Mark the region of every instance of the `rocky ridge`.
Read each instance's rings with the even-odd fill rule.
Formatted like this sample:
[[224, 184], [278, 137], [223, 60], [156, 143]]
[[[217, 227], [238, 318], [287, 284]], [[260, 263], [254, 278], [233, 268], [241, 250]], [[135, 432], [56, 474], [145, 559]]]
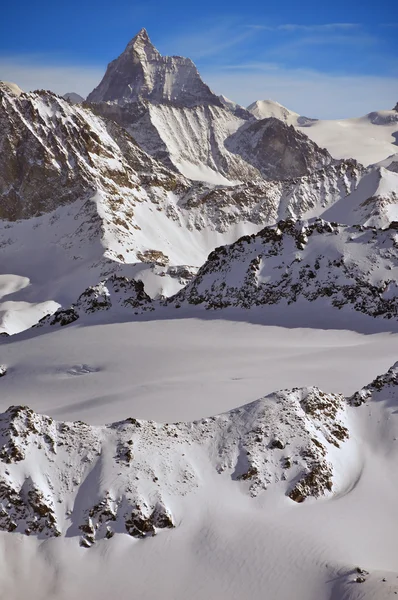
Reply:
[[349, 435], [344, 397], [337, 394], [326, 394], [316, 387], [281, 391], [224, 414], [189, 423], [160, 424], [131, 418], [102, 427], [89, 426], [81, 422], [57, 422], [24, 406], [11, 407], [0, 416], [0, 530], [42, 537], [79, 536], [81, 545], [88, 547], [100, 539], [110, 538], [116, 533], [126, 533], [136, 538], [151, 537], [163, 529], [177, 527], [179, 520], [177, 499], [204, 485], [209, 476], [225, 482], [240, 482], [246, 492], [254, 497], [273, 485], [297, 503], [302, 502], [308, 497], [329, 496], [335, 492], [334, 455], [343, 451]]
[[135, 538], [146, 538], [179, 526], [181, 505], [185, 496], [207, 485], [220, 485], [220, 493], [226, 493], [225, 485], [241, 486], [243, 492], [254, 498], [272, 486], [276, 492], [299, 504], [309, 498], [331, 497], [350, 486], [350, 478], [358, 478], [346, 458], [356, 452], [350, 434], [353, 419], [363, 403], [386, 403], [387, 413], [380, 413], [380, 429], [397, 403], [398, 367], [398, 362], [385, 374], [380, 376], [349, 398], [333, 393], [325, 393], [316, 387], [283, 390], [226, 413], [188, 423], [161, 424], [131, 418], [104, 426], [90, 426], [80, 421], [59, 423], [24, 406], [13, 406], [0, 416], [0, 529], [41, 538], [66, 536], [79, 538], [81, 546], [90, 547], [98, 540], [111, 538], [116, 534], [127, 534]]
[[59, 309], [51, 315], [47, 315], [40, 320], [37, 326], [52, 325], [58, 325], [63, 326], [68, 325], [74, 322], [83, 314], [92, 314], [98, 312], [109, 311], [112, 307], [114, 311], [117, 307], [128, 309], [131, 313], [136, 315], [149, 310], [154, 310], [152, 300], [144, 290], [144, 286], [141, 280], [137, 281], [120, 276], [114, 274], [106, 280], [102, 281], [97, 285], [88, 287], [79, 297], [76, 303], [72, 304], [71, 308], [63, 309]]
[[[215, 95], [201, 79], [196, 67], [189, 59], [181, 57], [163, 57], [152, 44], [144, 28], [131, 40], [122, 54], [109, 65], [103, 79], [97, 88], [87, 97], [87, 101], [98, 114], [115, 120], [133, 135], [143, 149], [157, 159], [191, 179], [221, 184], [252, 180], [256, 178], [285, 178], [287, 171], [291, 170], [290, 176], [307, 174], [331, 161], [331, 157], [307, 138], [303, 137], [287, 145], [285, 138], [292, 142], [297, 132], [281, 121], [279, 126], [261, 147], [253, 162], [249, 160], [252, 155], [247, 152], [248, 137], [258, 138], [258, 126], [253, 115], [241, 107]], [[240, 136], [228, 139], [247, 123], [253, 121], [254, 132], [250, 129]], [[261, 127], [275, 129], [277, 125], [272, 122]]]
[[347, 226], [318, 219], [307, 221], [284, 220], [251, 236], [245, 236], [230, 246], [220, 247], [213, 251], [206, 262], [199, 270], [194, 280], [168, 301], [178, 307], [188, 304], [202, 305], [206, 308], [217, 309], [232, 306], [246, 308], [269, 305], [284, 302], [288, 304], [303, 299], [311, 302], [322, 298], [338, 309], [347, 306], [373, 317], [396, 318], [398, 314], [398, 298], [396, 281], [398, 274], [398, 234], [394, 225], [385, 230], [361, 226]]

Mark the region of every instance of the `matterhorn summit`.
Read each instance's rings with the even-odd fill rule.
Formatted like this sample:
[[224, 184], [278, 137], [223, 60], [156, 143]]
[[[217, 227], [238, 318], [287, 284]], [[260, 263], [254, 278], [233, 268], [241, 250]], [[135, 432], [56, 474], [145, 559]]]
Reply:
[[190, 59], [177, 56], [169, 57], [163, 57], [153, 45], [145, 29], [141, 29], [137, 35], [130, 41], [122, 54], [109, 64], [106, 72], [101, 82], [87, 98], [88, 102], [115, 102], [119, 103], [132, 102], [142, 99], [148, 99], [154, 102], [172, 102], [189, 106], [194, 106], [198, 104], [208, 104], [220, 106], [221, 102], [218, 98], [201, 79], [196, 67]]

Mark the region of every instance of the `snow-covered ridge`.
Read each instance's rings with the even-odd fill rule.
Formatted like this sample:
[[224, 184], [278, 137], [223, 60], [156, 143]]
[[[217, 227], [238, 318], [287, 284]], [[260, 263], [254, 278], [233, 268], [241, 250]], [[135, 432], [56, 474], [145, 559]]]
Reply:
[[[11, 407], [0, 416], [0, 529], [44, 537], [65, 535], [80, 536], [80, 543], [87, 547], [99, 539], [112, 537], [116, 533], [125, 533], [138, 538], [155, 535], [160, 529], [178, 526], [180, 498], [205, 485], [219, 485], [218, 480], [232, 480], [240, 483], [247, 493], [254, 497], [273, 485], [297, 503], [309, 497], [329, 496], [339, 490], [335, 482], [334, 458], [344, 451], [349, 436], [348, 423], [344, 398], [337, 394], [326, 394], [316, 387], [277, 392], [250, 404], [221, 415], [189, 423], [159, 424], [131, 418], [102, 427], [89, 426], [81, 422], [57, 422], [24, 406]], [[345, 474], [337, 473], [340, 482]]]
[[[281, 129], [288, 129], [288, 122], [276, 129], [273, 123], [268, 124], [271, 130], [262, 135], [261, 149], [257, 144], [258, 128], [255, 117], [248, 111], [225, 98], [214, 95], [202, 80], [192, 61], [181, 57], [162, 57], [150, 41], [147, 32], [143, 29], [131, 40], [122, 54], [109, 65], [103, 79], [97, 88], [86, 99], [98, 114], [114, 119], [131, 133], [145, 151], [178, 171], [188, 178], [214, 184], [224, 185], [266, 177], [283, 179], [307, 174], [331, 161], [331, 157], [304, 137], [300, 138], [294, 129], [287, 134]], [[244, 128], [245, 123], [253, 122], [254, 131]], [[239, 128], [244, 130], [239, 137]], [[256, 151], [251, 147], [256, 144]]]
[[218, 248], [211, 254], [194, 279], [169, 302], [178, 307], [187, 304], [198, 304], [214, 309], [235, 306], [246, 308], [283, 302], [289, 304], [303, 299], [310, 301], [325, 299], [337, 309], [347, 306], [374, 317], [396, 318], [398, 314], [398, 233], [395, 223], [385, 230], [361, 226], [344, 226], [318, 219], [307, 222], [289, 220], [281, 221], [275, 226], [267, 227], [255, 235], [243, 237], [232, 245]]
[[100, 539], [123, 533], [138, 538], [151, 537], [166, 528], [179, 527], [185, 496], [207, 486], [226, 494], [225, 482], [230, 482], [252, 497], [264, 494], [273, 486], [277, 495], [283, 495], [300, 504], [309, 497], [330, 497], [348, 490], [361, 474], [360, 464], [355, 466], [358, 440], [351, 440], [351, 430], [363, 403], [388, 402], [388, 406], [380, 415], [378, 429], [382, 430], [398, 399], [398, 362], [389, 371], [349, 398], [336, 394], [326, 393], [315, 387], [279, 391], [246, 405], [223, 414], [188, 423], [163, 424], [131, 418], [104, 426], [90, 426], [80, 421], [60, 422], [34, 412], [26, 406], [13, 406], [0, 416], [0, 529], [44, 538], [55, 536], [79, 537], [81, 546], [89, 547]]
[[398, 113], [396, 109], [374, 111], [358, 118], [331, 120], [320, 120], [303, 117], [276, 102], [269, 100], [255, 102], [248, 107], [248, 111], [258, 119], [274, 117], [300, 130], [321, 147], [327, 149], [334, 158], [341, 159], [354, 158], [366, 166], [383, 160], [390, 155], [396, 152], [396, 148], [398, 132]]
[[113, 308], [113, 312], [117, 307], [130, 310], [131, 314], [138, 314], [150, 310], [154, 310], [151, 299], [145, 291], [144, 286], [141, 280], [136, 281], [122, 276], [113, 275], [106, 280], [102, 281], [97, 285], [88, 287], [71, 307], [66, 309], [61, 308], [41, 319], [37, 326], [52, 325], [59, 325], [64, 326], [73, 323], [83, 314], [90, 314], [103, 311], [107, 311]]
[[290, 110], [279, 103], [275, 101], [267, 99], [268, 100], [260, 100], [253, 103], [247, 107], [247, 110], [259, 120], [271, 118], [276, 118], [284, 122], [289, 125], [298, 126], [302, 126], [316, 121], [318, 120], [302, 116], [295, 112]]

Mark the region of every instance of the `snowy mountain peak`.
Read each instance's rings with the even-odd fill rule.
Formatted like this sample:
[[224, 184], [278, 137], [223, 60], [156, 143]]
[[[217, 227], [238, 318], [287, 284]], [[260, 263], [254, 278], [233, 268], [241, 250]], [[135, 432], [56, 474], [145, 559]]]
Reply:
[[398, 112], [398, 101], [393, 109], [394, 111]]
[[159, 53], [152, 43], [147, 32], [145, 28], [142, 28], [132, 40], [128, 44], [123, 54], [128, 52], [128, 54], [133, 52], [140, 53], [144, 53], [148, 56], [152, 57], [155, 56], [160, 57], [160, 53]]
[[201, 79], [199, 74], [193, 62], [189, 59], [177, 56], [169, 57], [163, 57], [153, 45], [145, 29], [141, 29], [137, 35], [130, 41], [122, 54], [109, 64], [104, 77], [99, 85], [86, 99], [90, 102], [111, 102], [122, 104], [148, 99], [154, 102], [171, 102], [188, 106], [194, 106], [203, 104], [221, 106], [220, 100]]
[[0, 81], [0, 91], [3, 91], [9, 94], [16, 96], [20, 96], [23, 92], [23, 90], [16, 84], [12, 82]]
[[67, 92], [67, 93], [63, 95], [63, 98], [68, 101], [72, 104], [80, 104], [84, 102], [84, 98], [81, 95], [74, 92]]
[[253, 114], [256, 118], [261, 119], [273, 117], [277, 118], [285, 122], [290, 124], [294, 121], [300, 116], [296, 113], [288, 109], [279, 103], [270, 99], [265, 100], [260, 100], [256, 101], [247, 107], [247, 110]]
[[274, 100], [268, 99], [257, 101], [248, 106], [246, 109], [258, 119], [263, 119], [273, 117], [278, 119], [289, 125], [298, 126], [305, 126], [318, 120], [302, 116], [297, 113], [287, 108]]

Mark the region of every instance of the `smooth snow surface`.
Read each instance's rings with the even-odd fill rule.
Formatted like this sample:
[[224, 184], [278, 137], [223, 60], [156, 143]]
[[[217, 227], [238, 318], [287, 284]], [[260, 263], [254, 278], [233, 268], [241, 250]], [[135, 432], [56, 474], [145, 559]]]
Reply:
[[341, 159], [353, 158], [366, 166], [382, 161], [391, 155], [397, 152], [398, 118], [398, 112], [391, 110], [375, 111], [358, 118], [334, 120], [320, 120], [303, 117], [274, 101], [270, 100], [255, 101], [247, 109], [258, 119], [275, 117], [299, 129], [318, 145], [327, 149], [334, 158]]
[[261, 101], [257, 101], [248, 106], [247, 110], [253, 114], [257, 118], [261, 120], [262, 119], [274, 117], [279, 119], [290, 125], [297, 125], [298, 123], [299, 114], [288, 109], [279, 103], [272, 100], [263, 100]]
[[[350, 331], [333, 329], [287, 328], [224, 320], [221, 313], [214, 320], [182, 319], [103, 324], [90, 320], [90, 325], [28, 332], [2, 342], [0, 348], [0, 363], [8, 367], [9, 373], [1, 382], [0, 410], [4, 410], [11, 404], [28, 404], [32, 409], [60, 420], [80, 419], [92, 424], [102, 424], [131, 416], [165, 422], [197, 419], [237, 407], [278, 389], [314, 385], [329, 391], [350, 394], [390, 366], [398, 354], [398, 336], [388, 332], [393, 323], [376, 324], [385, 332], [367, 335]], [[373, 321], [366, 317], [357, 324], [371, 325]], [[278, 314], [271, 311], [270, 321], [278, 322]], [[354, 315], [347, 319], [347, 325], [356, 323]], [[240, 315], [230, 312], [232, 319]]]
[[341, 159], [346, 158], [354, 158], [366, 166], [381, 161], [397, 151], [398, 114], [394, 111], [379, 111], [356, 119], [330, 120], [320, 120], [300, 128], [303, 132], [320, 146], [327, 148], [333, 157]]
[[[308, 500], [303, 504], [294, 503], [272, 486], [255, 498], [248, 496], [244, 482], [240, 484], [209, 470], [202, 456], [196, 456], [196, 473], [203, 485], [174, 500], [173, 510], [178, 516], [177, 528], [142, 541], [117, 533], [112, 540], [102, 540], [90, 549], [79, 547], [75, 536], [43, 540], [18, 534], [0, 533], [0, 588], [6, 600], [69, 600], [78, 597], [106, 600], [113, 597], [146, 599], [201, 600], [281, 599], [310, 600], [388, 600], [398, 591], [396, 543], [398, 531], [395, 515], [398, 500], [396, 470], [398, 429], [393, 405], [387, 416], [383, 401], [348, 409], [349, 443], [344, 464], [347, 481], [339, 494], [328, 499]], [[197, 418], [235, 407], [279, 388], [316, 384], [328, 391], [340, 391], [349, 394], [388, 369], [397, 356], [398, 336], [388, 330], [372, 334], [368, 323], [380, 328], [380, 323], [367, 320], [350, 321], [360, 332], [330, 329], [288, 328], [232, 321], [232, 313], [225, 312], [225, 320], [187, 319], [106, 324], [33, 331], [0, 342], [0, 362], [9, 367], [6, 376], [0, 380], [2, 409], [19, 402], [60, 419], [82, 419], [94, 424], [131, 416], [167, 421]], [[363, 584], [355, 582], [357, 566], [370, 572]], [[318, 315], [326, 328], [334, 324], [326, 315]], [[90, 473], [81, 489], [90, 494]]]
[[[0, 333], [15, 334], [31, 327], [46, 315], [54, 313], [60, 306], [58, 303], [52, 301], [36, 302], [17, 301], [9, 297], [29, 286], [30, 282], [29, 278], [10, 274], [0, 275]], [[8, 299], [3, 300], [4, 296]]]

